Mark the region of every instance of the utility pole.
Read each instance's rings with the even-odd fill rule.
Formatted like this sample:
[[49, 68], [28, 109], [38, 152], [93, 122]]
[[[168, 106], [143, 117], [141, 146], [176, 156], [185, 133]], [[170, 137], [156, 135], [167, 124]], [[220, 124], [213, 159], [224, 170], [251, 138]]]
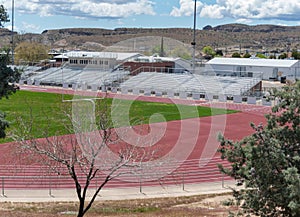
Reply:
[[12, 0], [12, 23], [11, 38], [12, 54], [12, 65], [14, 65], [14, 0]]
[[161, 40], [161, 44], [160, 53], [160, 57], [164, 57], [165, 56], [164, 47], [164, 39], [162, 36]]
[[194, 3], [194, 20], [193, 35], [193, 42], [191, 44], [193, 47], [193, 58], [192, 62], [193, 60], [192, 65], [193, 73], [195, 73], [195, 58], [196, 42], [196, 1], [198, 0], [195, 0]]

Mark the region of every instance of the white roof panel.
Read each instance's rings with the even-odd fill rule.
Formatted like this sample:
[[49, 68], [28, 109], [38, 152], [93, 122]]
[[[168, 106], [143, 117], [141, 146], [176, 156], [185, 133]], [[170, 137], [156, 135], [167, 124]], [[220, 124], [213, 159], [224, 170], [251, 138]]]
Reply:
[[291, 60], [271, 59], [251, 58], [214, 58], [206, 63], [206, 64], [219, 65], [230, 65], [247, 66], [251, 66], [270, 67], [291, 67], [299, 61], [297, 60]]
[[141, 55], [142, 54], [136, 53], [131, 53], [113, 52], [96, 52], [78, 51], [70, 51], [72, 52], [68, 52], [67, 55], [69, 57], [74, 57], [78, 58], [79, 57], [96, 58], [115, 58], [119, 61], [123, 61], [128, 59], [131, 58]]

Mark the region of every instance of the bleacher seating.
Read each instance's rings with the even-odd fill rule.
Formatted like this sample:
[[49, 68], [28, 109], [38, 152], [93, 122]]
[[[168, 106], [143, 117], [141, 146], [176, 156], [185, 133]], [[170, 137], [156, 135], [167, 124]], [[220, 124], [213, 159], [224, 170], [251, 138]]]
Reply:
[[33, 75], [28, 79], [33, 83], [38, 80], [42, 84], [62, 85], [67, 86], [80, 83], [85, 83], [87, 86], [98, 85], [99, 87], [103, 85], [109, 85], [116, 81], [122, 80], [130, 72], [126, 71], [115, 71], [94, 69], [66, 68], [59, 68], [53, 67], [40, 72]]
[[175, 74], [159, 73], [143, 72], [135, 76], [132, 77], [121, 84], [121, 88], [126, 88], [128, 89], [133, 88], [142, 90], [149, 89], [153, 91], [162, 92], [166, 91], [171, 90], [175, 93], [179, 93], [183, 92], [188, 93], [198, 93], [214, 95], [241, 95], [243, 91], [247, 91], [260, 81], [255, 78], [233, 77], [205, 76], [196, 74]]
[[252, 94], [251, 89], [257, 85], [262, 80], [258, 78], [222, 76], [205, 75], [185, 73], [176, 73], [142, 72], [134, 76], [129, 76], [130, 72], [125, 70], [113, 70], [90, 68], [53, 67], [39, 72], [34, 72], [32, 76], [25, 80], [30, 85], [48, 85], [61, 86], [65, 88], [81, 89], [86, 90], [90, 89], [94, 91], [103, 90], [113, 90], [112, 92], [117, 93], [117, 88], [123, 94], [129, 94], [151, 96], [175, 98], [185, 99], [190, 98], [197, 99], [204, 98], [209, 101], [218, 100], [225, 103], [227, 99], [232, 100], [237, 103], [247, 102], [250, 104], [255, 104], [256, 98], [247, 99], [242, 97]]

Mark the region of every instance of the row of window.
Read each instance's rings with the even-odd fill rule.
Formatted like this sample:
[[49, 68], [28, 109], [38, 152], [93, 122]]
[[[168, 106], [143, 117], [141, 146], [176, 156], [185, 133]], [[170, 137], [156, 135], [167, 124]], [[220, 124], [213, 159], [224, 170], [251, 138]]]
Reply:
[[69, 63], [72, 64], [89, 65], [87, 64], [92, 65], [109, 65], [109, 61], [107, 60], [93, 60], [79, 59], [81, 60], [75, 59], [71, 59], [70, 58]]

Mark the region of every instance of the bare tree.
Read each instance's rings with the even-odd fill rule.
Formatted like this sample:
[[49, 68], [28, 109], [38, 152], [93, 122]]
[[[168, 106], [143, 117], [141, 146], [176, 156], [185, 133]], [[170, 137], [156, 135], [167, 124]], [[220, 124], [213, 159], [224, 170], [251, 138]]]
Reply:
[[[71, 121], [64, 125], [69, 129], [70, 135], [48, 137], [45, 129], [45, 138], [41, 139], [35, 139], [30, 137], [31, 133], [32, 123], [24, 123], [21, 119], [19, 130], [13, 137], [19, 143], [17, 151], [24, 156], [30, 156], [30, 160], [34, 159], [48, 166], [50, 170], [58, 174], [64, 174], [71, 177], [75, 185], [76, 192], [79, 202], [78, 212], [77, 217], [83, 217], [91, 207], [99, 193], [108, 182], [117, 177], [130, 173], [137, 173], [141, 161], [150, 160], [154, 154], [153, 150], [128, 144], [121, 141], [118, 134], [114, 129], [110, 117], [110, 105], [104, 100], [97, 101], [86, 99], [72, 101], [73, 108], [67, 107], [65, 114]], [[92, 182], [95, 187], [91, 193], [91, 191]]]

